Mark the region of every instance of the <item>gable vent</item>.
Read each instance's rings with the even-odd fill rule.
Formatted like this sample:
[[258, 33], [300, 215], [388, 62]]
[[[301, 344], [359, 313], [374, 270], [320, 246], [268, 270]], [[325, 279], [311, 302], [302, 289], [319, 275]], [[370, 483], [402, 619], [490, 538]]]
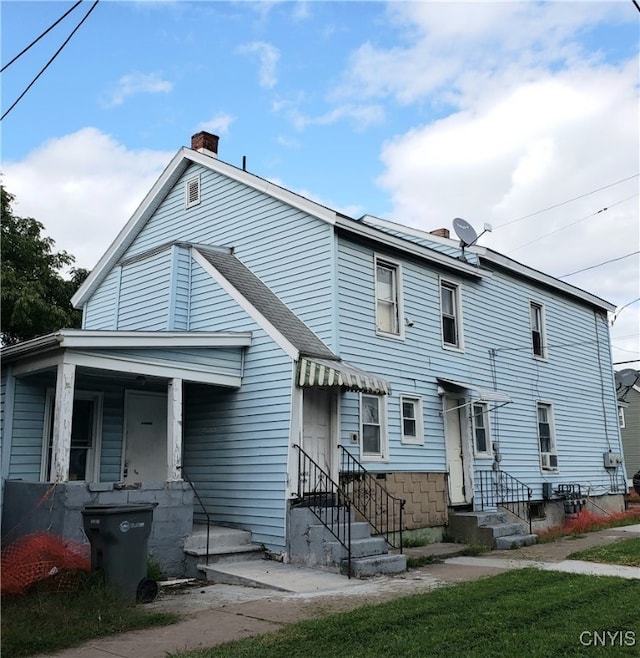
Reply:
[[188, 208], [199, 204], [201, 199], [200, 194], [200, 176], [195, 177], [190, 179], [185, 182], [185, 204], [186, 208]]

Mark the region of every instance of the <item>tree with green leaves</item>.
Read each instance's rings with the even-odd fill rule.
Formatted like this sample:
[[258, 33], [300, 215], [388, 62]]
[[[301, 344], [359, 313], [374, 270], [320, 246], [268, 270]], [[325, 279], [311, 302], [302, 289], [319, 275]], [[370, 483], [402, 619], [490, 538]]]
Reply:
[[64, 251], [54, 252], [55, 243], [53, 239], [42, 234], [45, 226], [35, 219], [14, 216], [12, 205], [15, 197], [0, 185], [1, 201], [0, 214], [1, 224], [1, 323], [0, 332], [3, 345], [12, 344], [64, 328], [79, 328], [81, 324], [81, 312], [73, 308], [70, 299], [89, 274], [87, 270], [80, 268], [70, 268], [70, 278], [64, 278], [60, 272], [74, 263], [76, 258]]

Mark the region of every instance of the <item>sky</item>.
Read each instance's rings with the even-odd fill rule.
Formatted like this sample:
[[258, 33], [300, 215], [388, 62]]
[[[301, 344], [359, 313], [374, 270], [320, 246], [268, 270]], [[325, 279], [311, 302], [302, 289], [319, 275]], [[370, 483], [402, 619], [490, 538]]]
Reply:
[[[639, 69], [638, 57], [640, 12], [631, 0], [610, 1], [504, 2], [261, 2], [84, 0], [15, 62], [10, 61], [77, 3], [3, 0], [0, 4], [2, 67], [1, 176], [4, 187], [15, 196], [14, 214], [39, 219], [58, 249], [73, 254], [77, 266], [92, 269], [176, 152], [202, 129], [220, 135], [219, 159], [240, 167], [244, 156], [249, 171], [355, 218], [367, 214], [428, 230], [451, 227], [454, 217], [465, 218], [480, 233], [487, 222], [494, 230], [483, 234], [478, 243], [595, 294], [618, 306], [610, 318], [615, 369], [640, 368]], [[17, 104], [13, 104], [69, 37], [66, 44]]]

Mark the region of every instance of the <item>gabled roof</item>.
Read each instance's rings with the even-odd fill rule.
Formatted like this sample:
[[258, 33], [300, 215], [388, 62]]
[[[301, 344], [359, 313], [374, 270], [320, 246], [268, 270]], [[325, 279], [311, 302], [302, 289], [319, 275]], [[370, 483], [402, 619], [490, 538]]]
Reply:
[[274, 292], [255, 275], [237, 258], [227, 250], [208, 249], [199, 245], [193, 249], [209, 263], [293, 346], [301, 355], [332, 360], [340, 360], [305, 323], [286, 306]]

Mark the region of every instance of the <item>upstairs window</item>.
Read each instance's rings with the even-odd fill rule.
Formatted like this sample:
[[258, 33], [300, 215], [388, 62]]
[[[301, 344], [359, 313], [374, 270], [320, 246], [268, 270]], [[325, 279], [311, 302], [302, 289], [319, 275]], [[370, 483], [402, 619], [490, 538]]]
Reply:
[[362, 460], [379, 461], [386, 459], [387, 450], [386, 445], [386, 409], [385, 400], [382, 396], [362, 394], [360, 404], [361, 434], [361, 456]]
[[558, 467], [558, 463], [553, 423], [552, 406], [546, 403], [537, 403], [538, 434], [541, 464], [541, 469], [548, 471], [556, 471]]
[[440, 286], [441, 310], [441, 323], [443, 346], [450, 347], [461, 349], [462, 345], [460, 331], [460, 293], [458, 285], [447, 281], [441, 281]]
[[404, 395], [400, 399], [402, 429], [401, 442], [404, 444], [412, 444], [423, 445], [423, 439], [422, 401], [420, 397]]
[[185, 207], [188, 208], [198, 205], [201, 201], [200, 190], [200, 177], [199, 175], [189, 179], [185, 183]]
[[530, 321], [531, 329], [532, 349], [534, 358], [546, 359], [546, 339], [544, 325], [544, 309], [542, 305], [531, 301], [530, 306]]
[[376, 301], [376, 328], [378, 333], [394, 336], [401, 337], [401, 326], [400, 322], [401, 312], [400, 269], [399, 264], [376, 258], [375, 262], [376, 274], [375, 279]]
[[472, 406], [472, 422], [475, 452], [477, 456], [484, 457], [491, 456], [491, 446], [489, 433], [488, 410], [488, 405], [485, 403], [474, 403]]
[[618, 411], [619, 425], [622, 430], [626, 427], [624, 408], [620, 406], [618, 407]]

